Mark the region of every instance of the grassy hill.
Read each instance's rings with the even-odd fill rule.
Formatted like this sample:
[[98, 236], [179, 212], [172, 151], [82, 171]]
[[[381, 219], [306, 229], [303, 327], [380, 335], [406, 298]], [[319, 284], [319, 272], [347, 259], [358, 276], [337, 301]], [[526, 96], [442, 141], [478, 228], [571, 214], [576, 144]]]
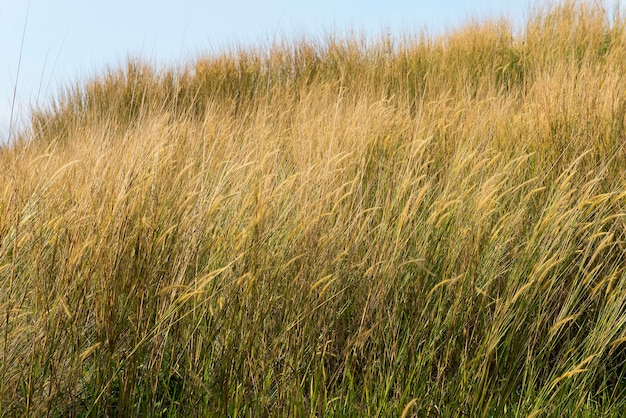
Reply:
[[48, 108], [38, 110], [15, 143], [0, 150], [0, 414], [38, 416], [460, 416], [621, 416], [626, 406], [626, 20], [580, 2], [562, 2], [534, 13], [518, 36], [505, 21], [475, 23], [436, 39], [425, 36], [288, 40], [270, 47], [215, 54], [183, 68], [157, 69], [138, 60], [70, 88]]

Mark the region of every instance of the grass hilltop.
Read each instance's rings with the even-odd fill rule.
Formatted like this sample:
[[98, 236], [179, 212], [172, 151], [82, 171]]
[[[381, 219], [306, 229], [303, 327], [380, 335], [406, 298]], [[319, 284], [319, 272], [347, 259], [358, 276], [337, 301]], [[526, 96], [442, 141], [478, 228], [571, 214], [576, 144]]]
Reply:
[[587, 2], [566, 1], [547, 6], [531, 16], [518, 36], [505, 21], [474, 23], [437, 39], [421, 36], [286, 41], [270, 47], [214, 54], [185, 67], [160, 71], [138, 60], [71, 88], [51, 106], [35, 111], [28, 128], [0, 151], [0, 415], [7, 416], [536, 416], [620, 416], [626, 408], [626, 20]]

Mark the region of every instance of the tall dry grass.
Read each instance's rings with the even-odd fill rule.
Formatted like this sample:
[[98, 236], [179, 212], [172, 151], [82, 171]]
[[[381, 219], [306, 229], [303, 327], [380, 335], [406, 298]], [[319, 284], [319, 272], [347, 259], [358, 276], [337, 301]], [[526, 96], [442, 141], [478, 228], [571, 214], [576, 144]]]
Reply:
[[534, 13], [518, 37], [506, 21], [474, 23], [436, 40], [423, 35], [373, 40], [362, 38], [286, 41], [269, 47], [208, 56], [185, 68], [157, 70], [137, 60], [69, 90], [52, 105], [33, 114], [31, 128], [0, 152], [0, 408], [2, 415], [47, 415], [394, 416], [579, 416], [620, 415], [626, 406], [626, 259], [626, 175], [626, 23], [620, 16], [580, 2], [562, 2]]

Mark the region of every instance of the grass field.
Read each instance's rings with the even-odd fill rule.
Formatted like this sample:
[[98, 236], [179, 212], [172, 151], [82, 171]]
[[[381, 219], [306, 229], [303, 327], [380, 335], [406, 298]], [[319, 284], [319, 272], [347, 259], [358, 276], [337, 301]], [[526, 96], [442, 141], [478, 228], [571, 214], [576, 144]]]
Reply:
[[275, 45], [206, 56], [185, 67], [157, 69], [137, 59], [70, 88], [49, 107], [36, 110], [28, 128], [0, 151], [0, 414], [4, 416], [512, 416], [622, 416], [626, 403], [626, 20], [591, 4], [568, 1], [547, 6], [532, 15], [521, 33], [514, 35], [507, 21], [471, 23], [438, 39], [422, 35], [371, 39], [359, 36], [285, 40]]

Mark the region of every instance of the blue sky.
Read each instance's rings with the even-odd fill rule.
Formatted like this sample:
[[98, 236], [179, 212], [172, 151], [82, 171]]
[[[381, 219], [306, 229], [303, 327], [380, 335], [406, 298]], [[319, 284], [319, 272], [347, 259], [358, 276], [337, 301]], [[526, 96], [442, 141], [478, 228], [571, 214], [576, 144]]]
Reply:
[[97, 73], [107, 67], [119, 65], [130, 55], [144, 57], [158, 64], [172, 64], [189, 61], [203, 52], [211, 52], [241, 44], [268, 44], [273, 37], [306, 35], [315, 37], [332, 30], [341, 33], [353, 29], [373, 34], [415, 32], [425, 29], [434, 34], [459, 25], [471, 18], [507, 16], [519, 23], [525, 19], [535, 0], [383, 0], [378, 1], [334, 0], [296, 1], [278, 0], [262, 1], [240, 0], [207, 1], [191, 0], [166, 1], [156, 0], [110, 0], [106, 1], [64, 0], [0, 0], [0, 141], [6, 140], [15, 87], [16, 93], [13, 119], [25, 118], [30, 103], [44, 103], [56, 94], [59, 88]]

